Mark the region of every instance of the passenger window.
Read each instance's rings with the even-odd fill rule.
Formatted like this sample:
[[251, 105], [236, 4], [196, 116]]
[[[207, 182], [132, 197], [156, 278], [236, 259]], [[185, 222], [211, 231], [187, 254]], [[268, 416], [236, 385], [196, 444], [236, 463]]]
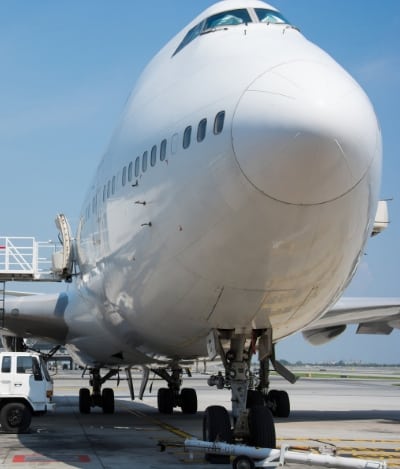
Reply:
[[156, 163], [157, 155], [157, 147], [158, 146], [154, 145], [151, 150], [151, 154], [150, 161], [152, 167], [154, 167]]
[[197, 132], [197, 140], [198, 142], [202, 142], [204, 140], [206, 133], [207, 123], [207, 119], [205, 118], [199, 122]]
[[189, 147], [191, 140], [191, 136], [192, 128], [191, 126], [187, 126], [184, 132], [183, 141], [183, 148], [186, 149]]
[[146, 150], [143, 154], [142, 159], [142, 171], [143, 173], [146, 172], [147, 168], [148, 153]]
[[221, 133], [223, 129], [224, 125], [225, 113], [225, 111], [220, 111], [216, 116], [214, 124], [214, 128], [213, 130], [215, 135], [217, 135]]
[[128, 182], [131, 182], [132, 180], [133, 163], [131, 161], [128, 167]]
[[206, 21], [202, 32], [204, 32], [215, 29], [227, 26], [231, 26], [243, 24], [252, 22], [250, 15], [246, 9], [240, 9], [220, 13], [209, 17]]
[[162, 141], [160, 147], [160, 161], [164, 161], [166, 157], [167, 140], [165, 139], [163, 140]]
[[122, 175], [122, 186], [125, 186], [126, 184], [127, 169], [126, 166], [123, 168]]
[[115, 176], [113, 176], [112, 181], [112, 194], [116, 193], [115, 192], [116, 185], [116, 181]]
[[103, 202], [105, 202], [106, 198], [106, 185], [104, 185], [103, 188]]
[[10, 373], [11, 371], [11, 357], [9, 356], [4, 356], [2, 360], [1, 372], [4, 373]]
[[176, 133], [172, 136], [171, 143], [171, 153], [174, 154], [177, 152], [178, 148], [178, 134]]
[[111, 184], [110, 179], [107, 184], [107, 198], [109, 198], [111, 194]]
[[139, 177], [140, 169], [140, 157], [137, 157], [135, 161], [135, 177], [137, 178]]

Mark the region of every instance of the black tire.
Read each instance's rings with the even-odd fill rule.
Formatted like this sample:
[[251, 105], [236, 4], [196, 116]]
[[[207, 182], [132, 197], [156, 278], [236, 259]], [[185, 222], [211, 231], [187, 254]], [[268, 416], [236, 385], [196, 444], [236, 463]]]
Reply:
[[267, 398], [267, 402], [270, 409], [273, 415], [277, 417], [287, 418], [290, 414], [290, 402], [288, 394], [286, 391], [276, 390], [271, 390], [268, 394]]
[[17, 434], [26, 432], [29, 429], [32, 417], [32, 412], [28, 406], [21, 402], [9, 402], [2, 407], [0, 414], [0, 421], [3, 431], [7, 433], [13, 433]]
[[172, 414], [174, 405], [173, 407], [174, 402], [173, 397], [173, 391], [167, 388], [160, 388], [158, 391], [157, 399], [158, 403], [158, 409], [160, 413], [165, 414]]
[[249, 411], [248, 419], [250, 435], [250, 445], [265, 448], [276, 448], [276, 438], [275, 427], [272, 415], [267, 406], [259, 406], [257, 407], [252, 407]]
[[254, 469], [255, 465], [252, 459], [247, 456], [238, 456], [233, 460], [232, 465], [233, 469]]
[[102, 405], [103, 413], [106, 414], [113, 414], [115, 409], [115, 404], [114, 393], [113, 389], [109, 388], [104, 388], [102, 391]]
[[277, 416], [280, 417], [284, 418], [288, 418], [290, 414], [290, 401], [288, 393], [285, 391], [278, 391], [278, 397], [279, 401], [278, 406], [278, 412]]
[[253, 407], [256, 406], [262, 406], [265, 404], [263, 395], [260, 391], [252, 390], [248, 390], [247, 395], [247, 401], [246, 406], [248, 409]]
[[[211, 406], [205, 409], [203, 420], [203, 440], [213, 442], [217, 441], [220, 442], [232, 443], [233, 437], [229, 415], [226, 409], [221, 406]], [[211, 463], [216, 464], [230, 464], [230, 456], [210, 454], [206, 453], [204, 458]]]
[[180, 400], [182, 412], [186, 414], [196, 414], [197, 412], [198, 403], [197, 399], [197, 395], [195, 390], [191, 388], [185, 388], [181, 390]]
[[79, 409], [81, 414], [89, 414], [91, 410], [91, 397], [89, 389], [85, 388], [81, 388], [79, 391]]

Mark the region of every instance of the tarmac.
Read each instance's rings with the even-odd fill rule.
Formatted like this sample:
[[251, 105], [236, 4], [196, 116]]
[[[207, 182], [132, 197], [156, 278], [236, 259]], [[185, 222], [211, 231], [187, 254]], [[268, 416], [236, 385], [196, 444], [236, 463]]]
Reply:
[[[83, 380], [78, 372], [64, 372], [55, 377], [55, 401], [57, 405], [55, 413], [33, 418], [31, 433], [20, 435], [0, 434], [0, 463], [3, 468], [45, 468], [49, 469], [74, 468], [90, 469], [139, 468], [178, 468], [209, 469], [213, 466], [206, 462], [202, 454], [185, 452], [181, 445], [186, 438], [194, 437], [201, 439], [203, 410], [210, 405], [221, 405], [230, 406], [230, 391], [211, 388], [206, 384], [207, 376], [195, 374], [192, 379], [186, 379], [184, 385], [198, 391], [199, 411], [196, 415], [183, 415], [178, 408], [170, 415], [160, 415], [157, 410], [157, 389], [165, 384], [157, 379], [146, 393], [143, 401], [131, 401], [126, 381], [122, 380], [118, 388], [115, 380], [106, 384], [114, 388], [116, 400], [116, 412], [112, 415], [103, 415], [101, 408], [94, 408], [89, 415], [80, 415], [78, 408], [78, 393], [80, 387], [87, 387], [87, 379]], [[324, 444], [335, 446], [339, 456], [351, 456], [371, 460], [386, 460], [389, 468], [400, 467], [400, 380], [384, 376], [378, 379], [354, 379], [347, 374], [337, 378], [302, 378], [294, 386], [277, 377], [272, 377], [272, 387], [289, 391], [292, 412], [288, 419], [276, 419], [277, 445], [288, 444], [297, 447], [318, 447]], [[166, 451], [162, 452], [157, 444], [161, 441], [167, 444]], [[135, 379], [135, 390], [139, 389], [140, 381]], [[288, 465], [293, 469], [308, 466]], [[214, 467], [228, 468], [232, 465], [221, 465]]]

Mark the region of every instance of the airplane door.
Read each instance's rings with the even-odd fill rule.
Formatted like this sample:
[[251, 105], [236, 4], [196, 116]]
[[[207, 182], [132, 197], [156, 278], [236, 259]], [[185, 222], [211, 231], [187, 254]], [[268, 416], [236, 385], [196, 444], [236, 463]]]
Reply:
[[74, 249], [73, 238], [72, 238], [70, 226], [66, 217], [64, 214], [58, 214], [55, 220], [55, 223], [60, 233], [60, 241], [63, 247], [61, 251], [54, 253], [53, 258], [53, 271], [65, 280], [70, 281], [73, 273]]

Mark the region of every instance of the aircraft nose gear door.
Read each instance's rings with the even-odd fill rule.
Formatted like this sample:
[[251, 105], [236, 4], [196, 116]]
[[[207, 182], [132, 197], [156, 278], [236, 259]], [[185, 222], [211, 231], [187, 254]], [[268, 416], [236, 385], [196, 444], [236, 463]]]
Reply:
[[74, 246], [70, 226], [67, 219], [64, 214], [58, 214], [55, 220], [55, 223], [60, 233], [59, 239], [63, 247], [63, 249], [54, 253], [52, 261], [53, 267], [52, 271], [63, 279], [67, 281], [71, 281], [73, 272], [74, 252]]

